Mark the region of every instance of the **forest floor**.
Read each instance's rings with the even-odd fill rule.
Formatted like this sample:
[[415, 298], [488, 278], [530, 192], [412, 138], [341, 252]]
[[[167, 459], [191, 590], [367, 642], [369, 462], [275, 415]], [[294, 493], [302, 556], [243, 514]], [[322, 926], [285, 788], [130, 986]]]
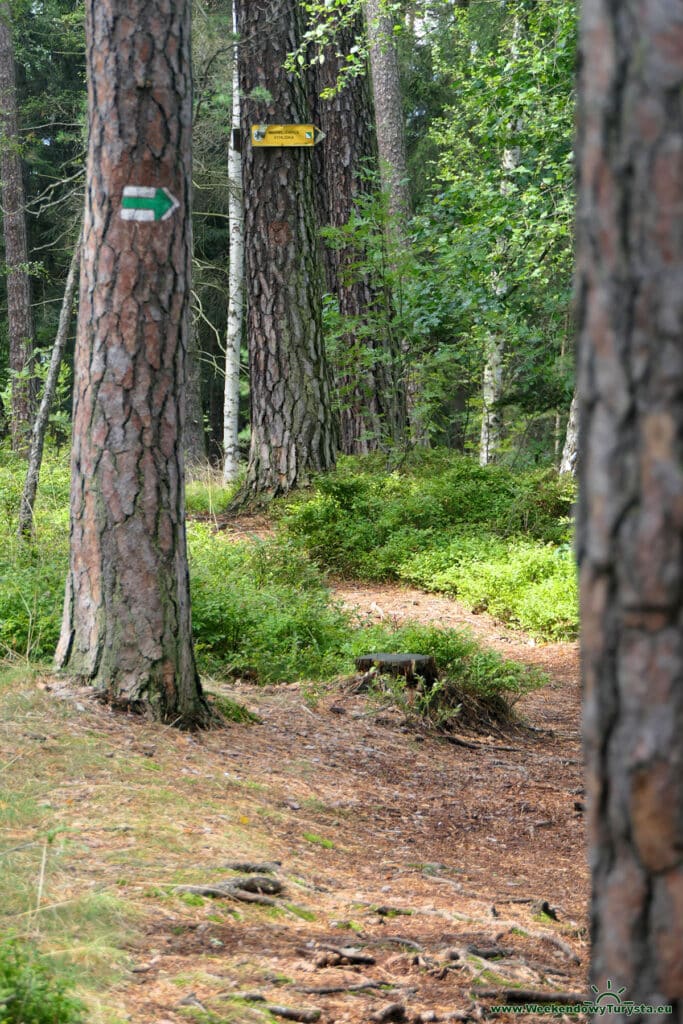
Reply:
[[[210, 690], [232, 697], [256, 713], [261, 721], [191, 736], [118, 714], [46, 675], [38, 675], [20, 700], [16, 688], [0, 707], [0, 747], [39, 799], [39, 820], [21, 823], [2, 840], [21, 845], [46, 824], [68, 831], [69, 843], [53, 843], [42, 870], [37, 902], [46, 909], [91, 895], [110, 894], [117, 904], [127, 958], [113, 977], [99, 1020], [126, 1018], [139, 1024], [270, 1020], [266, 1006], [321, 1011], [321, 1024], [378, 1020], [536, 1019], [537, 1013], [491, 1013], [490, 1005], [524, 998], [520, 991], [586, 993], [588, 880], [584, 846], [577, 645], [537, 643], [445, 598], [395, 586], [334, 583], [337, 596], [363, 617], [426, 622], [467, 628], [504, 655], [545, 669], [551, 681], [518, 703], [519, 724], [509, 730], [462, 736], [463, 746], [429, 734], [387, 701], [353, 693], [345, 681], [318, 687], [209, 683]], [[221, 897], [176, 891], [176, 884], [213, 887], [245, 876], [235, 863], [278, 862], [273, 877], [282, 887], [271, 907], [244, 903], [240, 892]], [[39, 931], [41, 912], [31, 918]]]

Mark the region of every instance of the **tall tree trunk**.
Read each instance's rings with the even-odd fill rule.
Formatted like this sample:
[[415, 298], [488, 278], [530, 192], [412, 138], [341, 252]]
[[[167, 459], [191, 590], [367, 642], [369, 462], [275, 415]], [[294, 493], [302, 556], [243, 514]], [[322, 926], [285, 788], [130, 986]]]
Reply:
[[[244, 495], [285, 493], [315, 472], [332, 468], [335, 459], [336, 433], [331, 407], [328, 371], [323, 345], [321, 319], [322, 284], [317, 250], [311, 152], [305, 148], [256, 148], [251, 145], [250, 130], [253, 123], [306, 123], [310, 119], [302, 84], [283, 70], [284, 58], [299, 45], [301, 8], [296, 0], [276, 0], [268, 9], [254, 0], [241, 0], [237, 3], [239, 35], [247, 42], [240, 47], [240, 86], [246, 98], [242, 106], [243, 167], [248, 333], [251, 394], [251, 445]], [[268, 89], [270, 101], [252, 98], [254, 88]]]
[[191, 320], [188, 331], [188, 343], [186, 355], [186, 379], [184, 391], [185, 417], [183, 436], [183, 448], [186, 468], [201, 467], [206, 461], [206, 437], [204, 427], [201, 372], [201, 357], [199, 339], [199, 334]]
[[14, 375], [11, 387], [11, 420], [12, 448], [25, 454], [28, 450], [29, 438], [35, 405], [36, 387], [32, 373], [34, 346], [34, 324], [31, 303], [31, 291], [28, 267], [29, 262], [22, 163], [19, 147], [16, 86], [10, 10], [8, 2], [0, 2], [0, 185], [7, 278], [8, 327], [9, 339], [9, 366]]
[[[482, 386], [482, 420], [480, 438], [479, 460], [480, 466], [486, 466], [496, 461], [501, 442], [502, 420], [500, 401], [503, 393], [503, 377], [505, 354], [505, 336], [498, 330], [490, 334], [486, 341], [485, 362]], [[510, 183], [506, 175], [520, 165], [521, 152], [517, 146], [504, 148], [501, 164], [502, 179], [500, 189], [502, 196], [510, 192]], [[510, 47], [510, 62], [517, 61], [519, 54], [519, 42], [522, 32], [522, 23], [521, 18], [517, 12], [514, 17]], [[497, 269], [492, 276], [492, 290], [500, 302], [504, 302], [507, 292], [507, 284]], [[518, 122], [511, 130], [519, 132], [521, 126]]]
[[384, 10], [382, 0], [365, 0], [365, 9], [370, 51], [370, 62], [381, 178], [383, 186], [389, 197], [389, 210], [397, 229], [397, 238], [401, 238], [401, 227], [411, 211], [411, 203], [408, 180], [404, 119], [399, 74], [398, 56], [395, 45], [392, 17]]
[[577, 468], [578, 446], [578, 400], [576, 390], [571, 401], [564, 444], [559, 469], [560, 474], [567, 474], [576, 475]]
[[[340, 446], [345, 454], [364, 454], [377, 448], [382, 441], [397, 442], [406, 424], [405, 395], [397, 371], [399, 360], [394, 339], [389, 331], [379, 337], [371, 328], [373, 312], [384, 303], [385, 297], [357, 267], [363, 256], [353, 244], [325, 246], [325, 261], [328, 290], [337, 297], [340, 315], [355, 325], [344, 335], [342, 349], [338, 356], [337, 388], [340, 406]], [[341, 229], [348, 224], [360, 197], [369, 195], [371, 188], [366, 171], [378, 162], [369, 84], [364, 76], [353, 77], [330, 98], [321, 98], [321, 93], [334, 88], [345, 59], [363, 29], [360, 13], [354, 24], [340, 30], [333, 43], [325, 48], [323, 64], [315, 64], [316, 122], [325, 134], [324, 142], [315, 149], [322, 158], [319, 176], [325, 198], [322, 224]]]
[[[582, 13], [578, 150], [579, 186], [578, 238], [580, 482], [577, 543], [580, 572], [585, 745], [592, 894], [591, 924], [593, 955], [591, 980], [599, 993], [609, 986], [637, 1004], [672, 1005], [672, 1016], [657, 1015], [654, 1019], [683, 1021], [683, 345], [683, 140], [680, 98], [683, 85], [683, 5], [679, 2], [608, 3], [604, 0], [585, 0]], [[654, 1018], [638, 1012], [628, 1019], [642, 1021]]]
[[[56, 664], [98, 685], [113, 703], [135, 710], [149, 710], [158, 719], [190, 728], [205, 723], [209, 714], [198, 679], [192, 644], [188, 566], [186, 549], [183, 451], [183, 400], [191, 263], [191, 139], [190, 0], [88, 0], [86, 7], [86, 59], [88, 75], [89, 146], [76, 361], [72, 467], [70, 567]], [[179, 207], [166, 209], [162, 220], [148, 207], [157, 201], [166, 207], [164, 188], [179, 201]], [[122, 197], [125, 186], [147, 188], [154, 194]]]
[[[223, 476], [225, 483], [235, 481], [239, 470], [239, 394], [241, 349], [243, 329], [244, 295], [244, 218], [240, 132], [241, 107], [239, 90], [238, 47], [235, 43], [233, 55], [231, 135], [228, 164], [229, 188], [229, 230], [230, 234], [229, 269], [229, 282], [225, 366], [223, 449], [224, 451]], [[233, 31], [237, 36], [237, 12], [233, 1]]]
[[[365, 14], [368, 36], [375, 121], [382, 187], [388, 198], [389, 223], [387, 233], [388, 247], [398, 253], [405, 244], [407, 220], [412, 211], [408, 178], [404, 118], [397, 51], [395, 46], [393, 21], [382, 0], [365, 0]], [[407, 338], [401, 338], [399, 343], [404, 365], [406, 411], [413, 443], [426, 446], [429, 440], [420, 405], [421, 386], [419, 370]]]
[[487, 340], [486, 360], [484, 368], [482, 391], [482, 418], [480, 435], [479, 462], [480, 466], [487, 466], [493, 462], [500, 446], [501, 434], [501, 421], [499, 403], [502, 391], [504, 351], [504, 340], [501, 334], [492, 334]]
[[39, 409], [32, 430], [27, 472], [18, 518], [18, 537], [25, 539], [32, 534], [34, 508], [38, 485], [46, 432], [68, 335], [76, 288], [80, 259], [81, 241], [79, 236], [72, 258], [67, 278], [55, 342], [53, 347], [50, 364]]

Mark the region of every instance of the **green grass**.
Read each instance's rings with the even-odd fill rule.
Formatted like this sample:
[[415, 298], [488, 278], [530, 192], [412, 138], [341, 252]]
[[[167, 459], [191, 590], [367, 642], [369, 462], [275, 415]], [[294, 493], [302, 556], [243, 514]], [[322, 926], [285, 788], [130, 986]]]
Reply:
[[307, 832], [303, 834], [303, 838], [308, 842], [326, 849], [334, 849], [335, 845], [333, 841], [314, 833], [309, 833]]
[[431, 591], [446, 593], [545, 639], [571, 639], [577, 635], [578, 619], [576, 577], [571, 549], [570, 516], [575, 495], [573, 482], [548, 471], [516, 474], [499, 467], [482, 468], [472, 461], [443, 451], [414, 454], [399, 469], [389, 473], [376, 456], [341, 459], [336, 471], [319, 479], [312, 490], [285, 503], [281, 518], [288, 533], [302, 543], [310, 557], [323, 569], [339, 575], [368, 581], [397, 579]]
[[238, 491], [242, 480], [227, 485], [223, 483], [221, 471], [207, 465], [203, 467], [192, 467], [186, 481], [186, 510], [190, 514], [212, 517], [223, 511]]
[[[430, 452], [388, 475], [377, 458], [342, 460], [338, 471], [320, 480], [315, 489], [277, 507], [285, 523], [272, 540], [235, 543], [206, 523], [188, 522], [194, 635], [200, 670], [219, 679], [240, 675], [262, 683], [297, 681], [323, 682], [353, 671], [355, 657], [372, 649], [434, 654], [444, 680], [456, 682], [458, 694], [517, 696], [539, 680], [532, 673], [481, 649], [462, 632], [424, 627], [361, 627], [330, 595], [323, 573], [330, 569], [367, 578], [397, 577], [427, 588], [453, 593], [546, 636], [571, 635], [575, 621], [573, 565], [564, 536], [572, 491], [547, 473], [517, 478], [503, 470], [486, 470], [445, 453]], [[28, 660], [51, 658], [59, 633], [68, 551], [68, 470], [65, 454], [48, 453], [42, 473], [33, 545], [19, 545], [14, 536], [16, 509], [25, 464], [9, 455], [0, 469], [0, 491], [7, 515], [0, 527], [0, 652]], [[227, 491], [210, 476], [193, 484], [215, 510], [226, 499]], [[244, 711], [219, 695], [229, 719], [244, 720]], [[156, 771], [153, 763], [142, 764], [146, 775]], [[446, 703], [451, 713], [456, 696], [449, 694]], [[430, 696], [430, 709], [435, 710], [436, 692]]]

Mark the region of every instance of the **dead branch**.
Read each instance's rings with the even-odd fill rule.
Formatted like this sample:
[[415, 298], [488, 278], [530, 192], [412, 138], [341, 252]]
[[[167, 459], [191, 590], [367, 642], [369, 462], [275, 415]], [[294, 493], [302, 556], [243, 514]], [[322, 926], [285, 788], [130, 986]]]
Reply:
[[567, 1005], [581, 1004], [588, 1001], [588, 997], [581, 993], [565, 991], [553, 992], [529, 989], [496, 989], [476, 989], [477, 997], [497, 999], [501, 1003], [557, 1003]]
[[324, 995], [348, 992], [357, 992], [382, 988], [387, 982], [367, 981], [362, 983], [347, 985], [335, 985], [316, 987], [296, 987], [296, 991], [306, 994]]
[[396, 1002], [390, 1004], [370, 1015], [369, 1019], [377, 1024], [384, 1024], [384, 1022], [392, 1021], [401, 1022], [405, 1020], [405, 1006], [401, 1003]]
[[368, 954], [365, 954], [352, 947], [340, 947], [324, 944], [320, 944], [319, 948], [334, 953], [351, 964], [364, 964], [371, 965], [376, 963], [375, 958]]
[[252, 993], [234, 993], [226, 994], [225, 998], [234, 999], [240, 999], [249, 1002], [256, 1002], [264, 1004], [263, 1008], [271, 1014], [286, 1019], [301, 1022], [305, 1024], [313, 1024], [320, 1019], [322, 1010], [315, 1008], [301, 1008], [289, 1007], [268, 1003], [265, 996], [257, 992]]

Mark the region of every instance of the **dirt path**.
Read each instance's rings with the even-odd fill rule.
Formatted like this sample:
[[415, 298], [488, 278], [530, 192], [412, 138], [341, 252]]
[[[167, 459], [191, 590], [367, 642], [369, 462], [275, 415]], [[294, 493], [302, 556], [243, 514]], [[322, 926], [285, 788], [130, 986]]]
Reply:
[[[463, 1013], [459, 1019], [478, 1019], [495, 998], [483, 998], [476, 991], [513, 989], [585, 991], [587, 874], [583, 853], [582, 782], [577, 724], [578, 696], [576, 645], [536, 645], [485, 616], [473, 616], [454, 602], [393, 586], [367, 587], [338, 583], [334, 593], [361, 616], [467, 626], [507, 656], [540, 666], [551, 674], [551, 684], [520, 702], [521, 714], [533, 728], [479, 738], [476, 750], [424, 736], [395, 709], [373, 705], [338, 688], [330, 688], [312, 708], [300, 686], [222, 688], [257, 712], [263, 724], [205, 736], [197, 744], [203, 772], [221, 769], [249, 792], [252, 805], [243, 822], [259, 821], [256, 835], [224, 852], [228, 860], [253, 855], [279, 860], [290, 903], [304, 908], [273, 918], [267, 909], [248, 907], [237, 923], [203, 909], [194, 923], [179, 927], [177, 913], [154, 925], [150, 940], [159, 954], [158, 967], [139, 976], [131, 999], [132, 1019], [147, 1024], [176, 1021], [181, 995], [214, 1010], [231, 994], [257, 991], [270, 1003], [321, 1010], [321, 1022], [362, 1022], [392, 1001], [402, 1003], [408, 1021]], [[325, 949], [351, 946], [374, 961], [354, 966]], [[170, 979], [195, 972], [190, 994], [174, 989]], [[257, 1020], [258, 1002], [251, 1008], [229, 1020]], [[544, 900], [556, 911], [557, 921], [538, 912]], [[364, 982], [384, 987], [350, 991]], [[536, 1019], [530, 1012], [513, 1019]]]
[[370, 623], [387, 622], [399, 625], [408, 620], [444, 628], [467, 629], [483, 643], [508, 658], [538, 667], [550, 676], [551, 684], [543, 690], [526, 698], [519, 706], [535, 725], [561, 732], [576, 743], [579, 726], [580, 694], [578, 643], [538, 643], [521, 632], [509, 628], [486, 613], [476, 614], [451, 598], [393, 584], [362, 584], [336, 580], [331, 583], [332, 593], [348, 608], [358, 614], [360, 620]]
[[[468, 627], [505, 655], [545, 668], [552, 682], [518, 704], [528, 727], [476, 737], [476, 746], [458, 746], [423, 732], [398, 710], [351, 693], [343, 681], [323, 689], [314, 703], [305, 685], [258, 688], [210, 683], [208, 688], [242, 702], [259, 715], [260, 722], [192, 736], [114, 712], [96, 702], [87, 690], [70, 691], [48, 676], [10, 689], [0, 710], [0, 747], [22, 786], [41, 794], [39, 822], [9, 829], [2, 839], [18, 850], [43, 847], [41, 818], [70, 839], [50, 854], [44, 903], [66, 907], [89, 894], [114, 901], [130, 934], [124, 941], [129, 957], [122, 980], [113, 987], [95, 1024], [106, 1024], [113, 1009], [135, 1024], [180, 1024], [187, 1021], [260, 1024], [265, 1004], [320, 1011], [320, 1024], [361, 1024], [392, 1002], [401, 1004], [395, 1018], [415, 1022], [452, 1019], [536, 1020], [536, 1014], [491, 1014], [491, 1004], [505, 1001], [505, 990], [585, 992], [587, 966], [586, 909], [587, 892], [578, 719], [578, 671], [575, 645], [535, 645], [484, 615], [477, 616], [447, 599], [393, 586], [366, 587], [336, 582], [335, 594], [361, 616]], [[285, 889], [272, 907], [177, 893], [176, 884], [215, 885], [236, 875], [227, 865], [240, 861], [278, 861], [277, 878]], [[556, 918], [541, 913], [544, 901]]]

